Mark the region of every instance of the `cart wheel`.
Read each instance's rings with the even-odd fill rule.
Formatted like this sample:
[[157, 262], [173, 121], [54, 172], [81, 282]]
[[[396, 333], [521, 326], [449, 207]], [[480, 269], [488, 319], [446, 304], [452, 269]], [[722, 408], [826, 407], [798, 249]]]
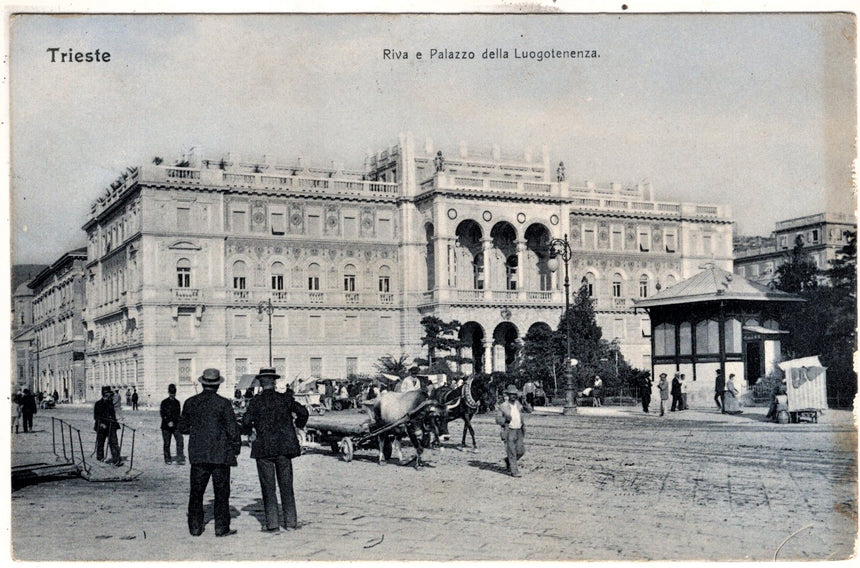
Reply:
[[348, 438], [344, 438], [340, 444], [340, 450], [342, 454], [345, 461], [349, 462], [352, 460], [354, 452], [354, 447], [352, 439]]

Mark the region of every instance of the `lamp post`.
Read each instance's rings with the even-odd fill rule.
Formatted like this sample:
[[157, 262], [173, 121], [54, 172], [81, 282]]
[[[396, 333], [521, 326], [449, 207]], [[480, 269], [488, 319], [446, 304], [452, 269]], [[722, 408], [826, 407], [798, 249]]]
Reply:
[[257, 306], [258, 314], [258, 318], [261, 322], [264, 311], [268, 315], [268, 365], [270, 369], [272, 366], [272, 316], [274, 308], [270, 298], [263, 301], [260, 301]]
[[563, 411], [565, 415], [577, 413], [573, 371], [573, 367], [578, 362], [571, 356], [569, 310], [570, 306], [569, 295], [569, 262], [572, 257], [572, 251], [566, 233], [563, 239], [552, 239], [549, 243], [549, 255], [548, 268], [553, 272], [558, 271], [558, 256], [562, 259], [564, 263], [565, 313], [566, 362], [565, 369], [566, 380], [565, 391], [565, 405]]

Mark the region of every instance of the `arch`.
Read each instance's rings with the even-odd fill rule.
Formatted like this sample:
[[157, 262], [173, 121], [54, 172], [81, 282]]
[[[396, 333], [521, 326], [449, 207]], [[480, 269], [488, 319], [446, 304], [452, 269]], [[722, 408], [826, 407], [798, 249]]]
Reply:
[[247, 286], [247, 264], [242, 260], [235, 260], [232, 266], [232, 275], [233, 289], [238, 290], [245, 290]]
[[458, 335], [460, 340], [467, 344], [466, 350], [471, 354], [472, 364], [472, 369], [474, 373], [484, 373], [484, 343], [485, 333], [483, 327], [478, 323], [474, 321], [470, 321], [461, 325]]
[[[516, 289], [517, 263], [517, 232], [513, 225], [505, 220], [495, 224], [490, 231], [491, 242], [489, 263], [485, 264], [489, 273], [486, 278], [489, 282], [489, 289], [498, 290], [511, 290]], [[513, 257], [516, 266], [511, 267], [508, 260]]]
[[503, 370], [509, 372], [514, 363], [517, 353], [521, 347], [521, 343], [519, 340], [519, 332], [515, 324], [505, 321], [497, 325], [493, 333], [493, 371]]
[[322, 271], [320, 266], [317, 262], [312, 262], [307, 266], [308, 288], [306, 288], [310, 291], [320, 291], [320, 282], [322, 275]]
[[452, 261], [454, 280], [452, 284], [461, 289], [469, 288], [476, 289], [482, 289], [484, 284], [484, 273], [483, 246], [482, 242], [483, 232], [479, 224], [473, 220], [468, 219], [461, 222], [457, 227]]
[[177, 287], [182, 288], [191, 288], [191, 261], [187, 258], [184, 257], [177, 260], [176, 265], [177, 283]]
[[650, 280], [648, 274], [643, 273], [639, 275], [638, 286], [638, 296], [641, 298], [648, 298], [649, 292]]
[[552, 273], [546, 264], [549, 258], [548, 245], [551, 239], [551, 234], [546, 225], [539, 223], [532, 223], [526, 229], [524, 233], [526, 244], [526, 257], [522, 260], [520, 269], [521, 287], [529, 290], [552, 291]]
[[285, 287], [285, 264], [279, 261], [276, 261], [271, 264], [270, 273], [271, 289], [274, 291], [282, 291]]
[[436, 286], [435, 261], [435, 229], [433, 223], [425, 223], [425, 246], [426, 252], [425, 257], [426, 279], [426, 290], [433, 290]]
[[587, 288], [588, 297], [595, 297], [595, 287], [597, 279], [595, 272], [588, 270], [582, 278], [579, 285]]
[[527, 335], [533, 331], [537, 329], [541, 329], [546, 332], [552, 333], [552, 327], [547, 323], [542, 321], [538, 321], [530, 325], [527, 331]]
[[343, 271], [343, 288], [345, 292], [355, 292], [357, 287], [356, 283], [357, 277], [357, 271], [355, 265], [349, 263], [344, 266]]
[[381, 293], [387, 293], [392, 291], [391, 273], [391, 269], [387, 264], [382, 264], [377, 268], [378, 282], [378, 291]]
[[611, 279], [611, 291], [612, 297], [617, 298], [623, 297], [624, 291], [624, 277], [622, 273], [617, 271], [612, 274]]

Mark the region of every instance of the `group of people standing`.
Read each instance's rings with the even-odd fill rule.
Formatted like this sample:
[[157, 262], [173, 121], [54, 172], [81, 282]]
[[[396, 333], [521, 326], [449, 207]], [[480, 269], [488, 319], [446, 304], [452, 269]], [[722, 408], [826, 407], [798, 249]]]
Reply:
[[[685, 374], [681, 373], [675, 373], [670, 385], [667, 373], [660, 373], [657, 386], [660, 398], [660, 408], [659, 415], [664, 416], [670, 395], [672, 399], [670, 410], [671, 412], [687, 410], [689, 408], [687, 400], [688, 389]], [[734, 383], [735, 374], [730, 374], [727, 381], [721, 368], [716, 370], [714, 402], [723, 414], [741, 414], [739, 392]], [[652, 380], [647, 376], [641, 380], [639, 387], [642, 406], [644, 412], [648, 413], [651, 400]]]
[[[187, 516], [189, 532], [193, 537], [204, 533], [203, 497], [210, 480], [213, 484], [215, 535], [221, 537], [237, 534], [230, 526], [230, 467], [237, 467], [241, 446], [241, 432], [230, 401], [216, 394], [224, 379], [218, 369], [209, 368], [198, 379], [203, 391], [187, 399], [178, 414], [179, 403], [175, 399], [175, 386], [170, 384], [168, 399], [162, 402], [161, 412], [164, 441], [165, 463], [169, 463], [171, 438], [176, 439], [177, 455], [184, 463], [182, 435], [188, 435], [188, 459], [190, 463], [190, 492]], [[275, 390], [276, 381], [281, 377], [272, 368], [263, 368], [255, 377], [263, 390], [250, 400], [242, 419], [242, 427], [252, 431], [251, 458], [255, 460], [262, 493], [265, 516], [264, 532], [280, 531], [278, 496], [279, 492], [285, 528], [292, 529], [298, 528], [291, 459], [302, 454], [296, 430], [304, 427], [309, 415], [304, 406], [296, 402], [290, 392], [280, 393]]]

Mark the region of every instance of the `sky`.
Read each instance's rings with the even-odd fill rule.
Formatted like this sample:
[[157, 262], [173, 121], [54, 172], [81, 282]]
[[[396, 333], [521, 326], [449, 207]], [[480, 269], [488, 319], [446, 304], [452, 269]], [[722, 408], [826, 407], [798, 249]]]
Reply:
[[[429, 137], [436, 148], [455, 156], [462, 141], [473, 154], [488, 154], [495, 143], [505, 156], [520, 157], [528, 147], [536, 157], [546, 143], [553, 164], [563, 160], [570, 183], [651, 182], [656, 200], [730, 205], [739, 234], [770, 234], [776, 221], [820, 212], [835, 199], [853, 205], [851, 163], [856, 154], [856, 28], [853, 14], [770, 14], [418, 15], [16, 15], [11, 19], [11, 263], [49, 263], [86, 242], [83, 230], [92, 203], [126, 167], [150, 162], [155, 155], [171, 161], [192, 145], [216, 159], [225, 153], [291, 162], [297, 157], [324, 167], [334, 161], [358, 170], [367, 152], [396, 144], [399, 133], [412, 132], [419, 149]], [[597, 51], [597, 59], [514, 59], [514, 48], [520, 51], [558, 49]], [[74, 63], [51, 62], [50, 47], [62, 50], [110, 52], [110, 62]], [[475, 60], [429, 59], [430, 49], [475, 52]], [[508, 51], [509, 59], [483, 60], [482, 51], [497, 48]], [[383, 49], [408, 52], [409, 59], [384, 59]]]

